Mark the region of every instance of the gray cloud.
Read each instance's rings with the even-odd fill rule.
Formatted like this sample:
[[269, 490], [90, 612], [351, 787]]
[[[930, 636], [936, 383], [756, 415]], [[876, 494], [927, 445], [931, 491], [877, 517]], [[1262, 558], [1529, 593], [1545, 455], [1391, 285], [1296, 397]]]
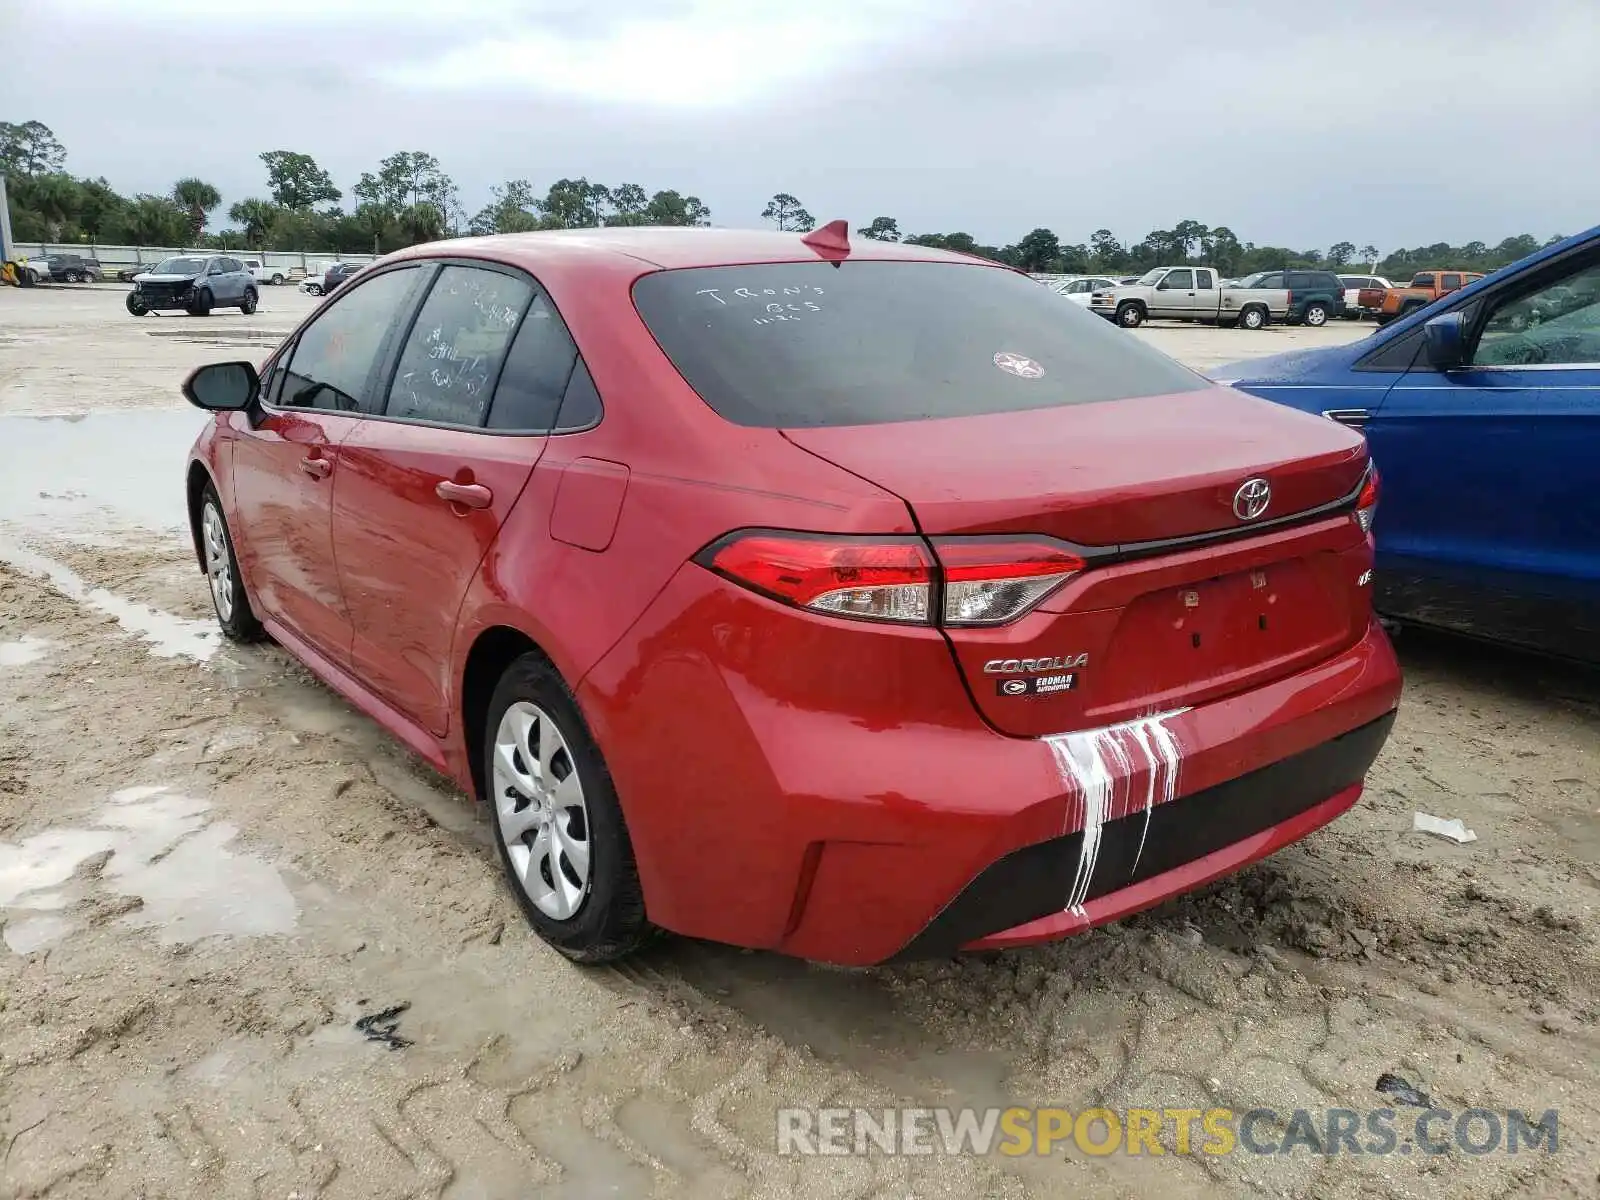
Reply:
[[29, 69], [0, 74], [0, 119], [43, 119], [68, 144], [71, 170], [104, 175], [123, 190], [163, 190], [184, 173], [211, 178], [231, 201], [265, 190], [257, 152], [284, 147], [313, 153], [345, 189], [394, 149], [427, 149], [438, 155], [474, 209], [496, 181], [524, 175], [540, 186], [566, 174], [692, 191], [708, 201], [719, 224], [752, 224], [772, 191], [795, 192], [818, 218], [895, 215], [905, 230], [966, 229], [983, 240], [1006, 241], [1044, 224], [1073, 242], [1106, 225], [1127, 241], [1186, 217], [1230, 224], [1243, 238], [1308, 248], [1344, 238], [1383, 246], [1576, 231], [1598, 220], [1600, 115], [1600, 6], [1589, 0], [1348, 1], [1302, 8], [1271, 0], [1179, 5], [1168, 0], [877, 3], [820, 0], [763, 18], [756, 6], [713, 0], [518, 3], [502, 0], [282, 3], [267, 17], [223, 13], [197, 0], [149, 0], [137, 5], [36, 3], [5, 20], [7, 47], [24, 46]]

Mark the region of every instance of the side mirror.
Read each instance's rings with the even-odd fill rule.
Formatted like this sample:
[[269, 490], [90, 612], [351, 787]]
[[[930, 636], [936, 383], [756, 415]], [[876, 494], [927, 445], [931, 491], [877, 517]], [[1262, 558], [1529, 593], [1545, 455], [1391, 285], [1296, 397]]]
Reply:
[[1425, 323], [1424, 330], [1426, 353], [1429, 362], [1436, 370], [1447, 371], [1463, 365], [1465, 354], [1465, 323], [1463, 313], [1451, 312], [1435, 317]]
[[182, 391], [186, 399], [195, 406], [210, 411], [240, 411], [248, 408], [254, 400], [259, 384], [259, 379], [255, 366], [247, 361], [240, 361], [204, 365], [193, 371], [183, 385]]

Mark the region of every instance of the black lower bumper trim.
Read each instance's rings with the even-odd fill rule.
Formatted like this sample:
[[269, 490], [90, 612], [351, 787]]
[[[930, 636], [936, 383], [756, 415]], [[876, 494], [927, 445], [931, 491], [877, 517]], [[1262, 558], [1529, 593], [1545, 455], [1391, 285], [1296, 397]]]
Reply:
[[[1104, 824], [1094, 878], [1086, 898], [1095, 899], [1199, 859], [1289, 819], [1361, 781], [1387, 739], [1396, 715], [1391, 714], [1291, 757], [1154, 808], [1147, 819], [1142, 812]], [[1081, 831], [1013, 851], [983, 869], [891, 962], [949, 956], [970, 942], [1065, 910], [1084, 839]]]

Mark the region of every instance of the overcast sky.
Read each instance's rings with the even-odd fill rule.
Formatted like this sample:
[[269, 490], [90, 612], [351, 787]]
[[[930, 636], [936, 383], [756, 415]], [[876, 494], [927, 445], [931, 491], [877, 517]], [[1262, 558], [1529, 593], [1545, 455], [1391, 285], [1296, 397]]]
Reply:
[[1600, 220], [1600, 0], [802, 0], [263, 0], [249, 16], [227, 0], [0, 0], [0, 120], [43, 120], [66, 145], [73, 173], [105, 176], [122, 191], [162, 191], [188, 173], [213, 181], [229, 202], [266, 192], [258, 151], [285, 148], [313, 154], [345, 191], [386, 153], [413, 148], [436, 153], [473, 212], [498, 180], [527, 176], [540, 191], [562, 175], [698, 194], [721, 225], [753, 225], [774, 191], [793, 192], [819, 220], [894, 215], [905, 232], [967, 230], [982, 241], [1005, 243], [1042, 224], [1075, 243], [1104, 225], [1128, 243], [1184, 218], [1231, 226], [1243, 240], [1310, 249], [1342, 239], [1381, 246], [1578, 232]]

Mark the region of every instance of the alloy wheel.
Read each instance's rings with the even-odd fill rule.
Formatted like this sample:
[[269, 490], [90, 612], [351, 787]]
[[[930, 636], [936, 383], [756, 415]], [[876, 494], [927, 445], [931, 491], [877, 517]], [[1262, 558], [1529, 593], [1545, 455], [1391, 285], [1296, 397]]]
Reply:
[[499, 830], [515, 875], [526, 896], [539, 911], [554, 920], [569, 920], [585, 901], [590, 883], [590, 825], [582, 778], [564, 734], [545, 709], [525, 700], [508, 707], [497, 728], [493, 760], [493, 796]]
[[229, 621], [233, 616], [234, 599], [232, 567], [223, 518], [214, 503], [207, 502], [202, 513], [202, 541], [207, 575], [217, 613], [223, 622]]

